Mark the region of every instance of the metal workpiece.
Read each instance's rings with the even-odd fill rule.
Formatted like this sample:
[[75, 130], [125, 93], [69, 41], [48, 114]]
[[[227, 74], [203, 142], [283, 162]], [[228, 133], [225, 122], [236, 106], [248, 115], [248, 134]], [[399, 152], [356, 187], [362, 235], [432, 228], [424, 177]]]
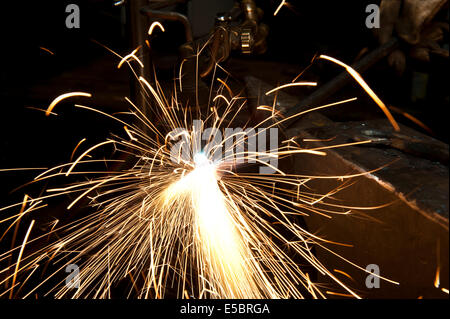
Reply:
[[[401, 298], [442, 298], [442, 292], [433, 286], [437, 268], [440, 267], [442, 286], [448, 285], [449, 188], [448, 145], [401, 124], [399, 133], [394, 130], [386, 119], [346, 122], [335, 122], [318, 112], [312, 112], [304, 115], [284, 130], [282, 139], [294, 141], [304, 149], [319, 149], [325, 152], [325, 156], [309, 154], [298, 154], [288, 161], [281, 162], [281, 169], [287, 169], [294, 174], [319, 177], [310, 181], [302, 190], [330, 196], [336, 205], [341, 205], [343, 214], [332, 214], [328, 217], [308, 211], [304, 219], [309, 231], [320, 236], [326, 235], [326, 239], [346, 245], [333, 245], [333, 251], [364, 268], [368, 265], [374, 264], [379, 266], [381, 275], [400, 283], [398, 285], [382, 281], [379, 289], [369, 289], [364, 285], [367, 274], [326, 250], [317, 246], [316, 255], [324, 264], [350, 275], [353, 279], [349, 284], [360, 291], [362, 296]], [[270, 85], [252, 77], [247, 77], [246, 82], [249, 94], [253, 100], [272, 105], [274, 97], [268, 97], [263, 93]], [[276, 102], [277, 111], [285, 112], [293, 105], [300, 103], [299, 98], [279, 91]], [[372, 141], [366, 144], [337, 147], [332, 146], [366, 141]], [[332, 284], [328, 279], [319, 275], [319, 280]], [[342, 176], [355, 175], [351, 179]], [[336, 193], [328, 194], [338, 189]]]
[[[317, 112], [312, 112], [298, 117], [295, 121], [281, 124], [286, 134], [286, 139], [295, 138], [306, 148], [312, 148], [315, 143], [301, 143], [302, 137], [318, 140], [329, 140], [326, 145], [333, 145], [369, 141], [370, 143], [354, 146], [335, 148], [325, 151], [338, 153], [360, 171], [369, 171], [386, 166], [385, 168], [370, 174], [378, 179], [385, 186], [394, 190], [412, 205], [417, 207], [429, 213], [429, 217], [448, 226], [449, 207], [448, 202], [448, 179], [449, 145], [401, 124], [401, 130], [397, 133], [386, 119], [379, 119], [362, 121], [336, 122]], [[256, 100], [261, 105], [272, 105], [275, 98], [264, 94], [270, 85], [254, 77], [245, 77], [249, 100], [249, 104], [255, 106]], [[299, 98], [283, 92], [278, 92], [275, 106], [280, 115], [291, 114], [292, 105], [299, 103]], [[266, 111], [256, 116], [258, 120], [267, 115]]]
[[[350, 186], [332, 195], [338, 205], [354, 207], [348, 215], [333, 215], [328, 219], [313, 213], [305, 217], [305, 221], [311, 231], [326, 234], [328, 239], [342, 243], [351, 244], [352, 248], [337, 245], [333, 247], [334, 251], [355, 261], [363, 268], [370, 264], [378, 264], [382, 275], [400, 283], [397, 285], [382, 281], [380, 289], [368, 289], [364, 285], [365, 274], [320, 248], [317, 251], [317, 256], [324, 262], [351, 275], [354, 280], [355, 287], [373, 298], [386, 296], [406, 298], [441, 298], [443, 293], [432, 285], [439, 266], [441, 273], [441, 284], [448, 285], [448, 226], [449, 208], [448, 204], [449, 182], [448, 167], [436, 161], [416, 156], [390, 145], [375, 144], [339, 147], [325, 150], [327, 156], [297, 155], [294, 160], [295, 174], [312, 174], [319, 176], [333, 176], [360, 174], [361, 176], [350, 179], [317, 179], [308, 185], [316, 192], [324, 194], [348, 182]], [[363, 137], [365, 131], [389, 130], [387, 121], [380, 120], [363, 122], [335, 123], [318, 114], [310, 114], [299, 120], [299, 125], [288, 130], [287, 135], [293, 137], [304, 149], [348, 143]], [[401, 133], [438, 147], [446, 147], [441, 143], [401, 125]], [[324, 142], [306, 142], [319, 139]]]
[[[332, 153], [343, 162], [360, 172], [374, 171], [366, 176], [372, 178], [378, 182], [379, 186], [388, 190], [415, 210], [444, 227], [448, 229], [449, 206], [448, 199], [449, 188], [448, 183], [448, 145], [400, 124], [401, 128], [401, 134], [395, 132], [388, 122], [382, 119], [359, 122], [334, 122], [316, 114], [305, 116], [310, 123], [294, 127], [287, 131], [288, 137], [296, 137], [304, 148], [320, 147], [316, 145], [338, 145], [350, 143], [367, 141], [367, 144], [341, 147], [325, 150], [327, 154]], [[327, 141], [320, 143], [301, 142], [303, 138]], [[383, 137], [375, 137], [375, 133], [383, 132]], [[344, 171], [340, 170], [334, 174], [344, 174]], [[323, 160], [315, 159], [328, 162], [326, 155]], [[330, 167], [326, 163], [323, 167]], [[300, 121], [305, 122], [304, 117]]]
[[[298, 117], [297, 121], [282, 125], [287, 139], [294, 138], [303, 147], [307, 148], [320, 147], [316, 145], [329, 146], [359, 142], [370, 141], [370, 143], [353, 146], [338, 147], [326, 150], [327, 154], [332, 153], [361, 172], [384, 168], [367, 175], [374, 178], [379, 182], [379, 186], [390, 190], [395, 193], [397, 197], [429, 218], [442, 225], [448, 229], [449, 207], [448, 199], [449, 185], [449, 173], [448, 169], [449, 159], [449, 145], [401, 124], [401, 130], [397, 133], [386, 119], [379, 119], [362, 121], [336, 122], [317, 112], [312, 112]], [[271, 86], [253, 77], [245, 77], [250, 105], [254, 105], [257, 101], [261, 104], [272, 105], [274, 100], [263, 93]], [[283, 92], [279, 92], [276, 101], [276, 110], [280, 112], [280, 116], [290, 112], [290, 108], [299, 102], [299, 98]], [[302, 138], [327, 141], [326, 144], [317, 142], [302, 143]], [[259, 121], [264, 116], [268, 116], [266, 112], [261, 112], [255, 116]], [[317, 157], [308, 156], [304, 157], [316, 161]], [[328, 155], [319, 160], [327, 162]], [[333, 175], [345, 173], [343, 171], [337, 171]], [[325, 162], [322, 167], [330, 167]], [[299, 163], [300, 168], [304, 165]]]

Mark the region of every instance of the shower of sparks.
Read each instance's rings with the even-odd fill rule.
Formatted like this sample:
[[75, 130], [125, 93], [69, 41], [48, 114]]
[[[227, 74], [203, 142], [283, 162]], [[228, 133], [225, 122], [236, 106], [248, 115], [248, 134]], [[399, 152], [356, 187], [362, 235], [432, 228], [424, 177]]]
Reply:
[[[333, 196], [350, 185], [349, 179], [366, 174], [362, 173], [339, 176], [310, 176], [294, 175], [276, 168], [276, 174], [239, 173], [234, 148], [241, 137], [238, 132], [233, 135], [232, 150], [223, 150], [225, 158], [215, 161], [212, 156], [218, 149], [202, 149], [198, 143], [201, 133], [193, 125], [193, 120], [201, 118], [203, 127], [213, 127], [221, 131], [234, 125], [234, 120], [245, 104], [242, 97], [235, 96], [224, 80], [216, 79], [217, 93], [203, 113], [180, 106], [175, 93], [169, 100], [157, 81], [153, 84], [140, 76], [142, 90], [154, 107], [152, 114], [145, 114], [129, 98], [130, 110], [127, 114], [111, 115], [88, 106], [75, 105], [78, 110], [97, 113], [121, 124], [124, 130], [123, 137], [114, 135], [104, 141], [89, 147], [74, 160], [76, 151], [85, 145], [86, 139], [82, 139], [73, 151], [69, 162], [46, 170], [35, 177], [34, 183], [62, 177], [94, 176], [62, 187], [49, 188], [37, 198], [25, 196], [23, 202], [0, 208], [0, 212], [21, 207], [20, 214], [2, 219], [0, 223], [15, 219], [12, 225], [17, 225], [24, 215], [30, 215], [46, 205], [43, 201], [57, 197], [70, 195], [69, 213], [81, 200], [88, 202], [92, 212], [66, 224], [59, 220], [50, 223], [49, 230], [34, 238], [29, 238], [34, 221], [30, 225], [22, 244], [0, 254], [0, 263], [18, 254], [17, 262], [0, 271], [0, 285], [9, 287], [9, 298], [33, 296], [47, 284], [51, 286], [44, 292], [58, 298], [111, 298], [111, 288], [122, 282], [128, 282], [128, 297], [147, 298], [163, 298], [171, 288], [178, 298], [325, 298], [330, 295], [360, 298], [358, 294], [340, 280], [319, 261], [312, 251], [313, 246], [332, 252], [326, 244], [337, 244], [309, 232], [300, 226], [299, 219], [310, 214], [319, 214], [330, 218], [335, 214], [349, 214], [352, 208], [340, 205]], [[270, 152], [241, 151], [246, 160], [256, 160], [259, 164], [271, 166], [258, 158], [272, 156], [281, 158], [299, 153], [326, 156], [326, 149], [371, 142], [365, 141], [305, 149], [293, 138]], [[354, 98], [302, 111], [287, 118], [274, 111], [254, 127], [261, 134], [291, 118], [317, 110], [354, 101]], [[194, 146], [187, 159], [180, 155], [176, 161], [171, 161], [172, 130], [185, 127], [176, 137], [185, 137]], [[323, 289], [323, 285], [312, 282], [310, 276], [297, 262], [299, 258], [336, 283], [341, 289], [335, 292]], [[341, 185], [325, 194], [314, 194], [306, 185], [312, 180], [322, 178], [342, 180]], [[78, 265], [80, 286], [77, 290], [66, 285], [60, 274], [70, 264]], [[116, 153], [128, 154], [128, 160], [88, 158], [97, 149], [112, 146]], [[131, 166], [102, 172], [85, 170], [84, 166], [97, 163], [125, 165], [132, 160]], [[57, 97], [47, 109], [47, 116], [59, 101], [72, 96], [91, 97], [90, 93], [72, 92]], [[317, 84], [312, 82], [300, 82], [282, 85], [266, 93], [270, 94], [288, 86]], [[129, 62], [130, 58], [136, 59], [137, 49], [120, 60], [119, 67], [126, 62], [133, 69]], [[30, 288], [25, 284], [42, 272], [43, 279]], [[362, 271], [367, 270], [339, 256]], [[25, 244], [35, 248], [24, 253]], [[163, 27], [157, 23], [150, 28], [149, 33], [157, 26]], [[54, 268], [49, 274], [45, 270], [50, 266]], [[392, 283], [398, 283], [383, 277], [379, 277]], [[334, 270], [349, 277], [345, 272]]]

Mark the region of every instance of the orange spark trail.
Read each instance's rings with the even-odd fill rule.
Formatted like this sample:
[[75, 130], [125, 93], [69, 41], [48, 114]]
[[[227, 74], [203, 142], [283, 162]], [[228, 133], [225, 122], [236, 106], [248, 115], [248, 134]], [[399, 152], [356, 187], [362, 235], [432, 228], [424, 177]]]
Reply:
[[33, 219], [29, 227], [24, 239], [19, 253], [18, 258], [16, 265], [12, 283], [11, 291], [10, 292], [9, 299], [11, 299], [13, 294], [13, 289], [15, 285], [16, 278], [20, 263], [21, 258], [27, 241], [30, 233], [35, 221]]
[[399, 126], [390, 112], [386, 106], [381, 100], [368, 85], [361, 76], [358, 72], [348, 65], [334, 58], [324, 55], [320, 55], [319, 58], [331, 61], [345, 68], [348, 73], [355, 79], [368, 94], [377, 104], [385, 114], [388, 119], [396, 131], [401, 131]]
[[66, 93], [59, 96], [53, 100], [49, 106], [46, 111], [46, 116], [49, 116], [54, 107], [61, 101], [67, 98], [77, 96], [91, 97], [93, 96], [89, 93], [81, 92], [69, 92], [71, 93]]
[[286, 1], [284, 0], [282, 0], [278, 7], [277, 8], [274, 13], [274, 16], [276, 16], [282, 7], [284, 4], [285, 6]]
[[270, 95], [270, 94], [279, 90], [287, 87], [298, 86], [317, 86], [317, 82], [296, 82], [294, 83], [290, 83], [282, 85], [271, 90], [265, 93], [266, 95]]

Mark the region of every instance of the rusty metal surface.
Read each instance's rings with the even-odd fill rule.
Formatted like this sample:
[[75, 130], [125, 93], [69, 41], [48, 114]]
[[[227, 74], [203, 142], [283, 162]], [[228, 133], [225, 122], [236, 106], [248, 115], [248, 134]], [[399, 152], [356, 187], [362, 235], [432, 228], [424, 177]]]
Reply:
[[[357, 122], [335, 122], [318, 113], [310, 113], [300, 118], [290, 129], [284, 131], [287, 139], [294, 137], [302, 147], [309, 148], [346, 143], [371, 139], [373, 143], [363, 145], [329, 149], [326, 156], [316, 156], [308, 154], [297, 155], [288, 165], [295, 174], [322, 176], [336, 176], [356, 173], [363, 175], [352, 180], [355, 183], [334, 195], [339, 204], [355, 207], [349, 215], [333, 215], [331, 219], [314, 213], [304, 218], [309, 231], [326, 239], [352, 246], [328, 245], [334, 252], [363, 268], [370, 264], [378, 265], [382, 276], [400, 283], [399, 286], [382, 280], [379, 289], [368, 289], [365, 284], [366, 273], [335, 255], [317, 246], [316, 256], [334, 272], [338, 278], [367, 298], [449, 298], [446, 294], [434, 286], [436, 271], [440, 269], [440, 287], [449, 287], [449, 234], [448, 229], [449, 207], [448, 196], [449, 192], [448, 145], [402, 125], [400, 133], [395, 133], [386, 119]], [[309, 189], [322, 195], [341, 185], [342, 180], [336, 179], [317, 179], [308, 184]], [[263, 96], [268, 85], [254, 78], [246, 78], [247, 87], [255, 100], [259, 99], [271, 105], [269, 100]], [[295, 104], [295, 97], [281, 92], [277, 98], [277, 109], [284, 110]], [[318, 280], [332, 286], [331, 282], [319, 275]], [[303, 139], [328, 140], [321, 142], [304, 142]], [[351, 279], [341, 273], [349, 274]], [[372, 208], [381, 205], [377, 210]], [[371, 173], [366, 172], [381, 169]]]
[[[325, 176], [367, 172], [387, 164], [392, 163], [378, 171], [356, 178], [352, 186], [336, 194], [339, 203], [355, 207], [368, 207], [389, 204], [379, 209], [354, 209], [350, 215], [336, 215], [330, 219], [314, 214], [304, 218], [309, 230], [321, 235], [325, 235], [327, 239], [352, 245], [352, 248], [332, 245], [333, 251], [364, 268], [370, 264], [378, 264], [382, 275], [401, 283], [397, 285], [382, 281], [379, 289], [366, 289], [365, 282], [366, 274], [339, 258], [320, 248], [316, 251], [318, 258], [329, 266], [348, 274], [354, 279], [347, 282], [364, 296], [371, 298], [449, 298], [441, 290], [434, 287], [436, 272], [440, 267], [442, 287], [448, 287], [449, 260], [448, 205], [448, 167], [438, 162], [418, 157], [386, 145], [376, 145], [366, 144], [369, 146], [353, 146], [328, 150], [325, 157], [298, 155], [294, 161], [295, 173], [321, 175]], [[367, 130], [376, 130], [387, 125], [384, 121], [373, 121], [361, 123], [334, 123], [319, 115], [311, 114], [300, 121], [298, 126], [288, 131], [288, 136], [296, 136], [300, 138], [336, 138], [330, 142], [316, 144], [333, 145], [353, 141], [356, 132]], [[326, 193], [341, 183], [337, 180], [317, 180], [310, 185], [317, 193]], [[402, 126], [402, 133], [414, 131]], [[307, 147], [313, 147], [312, 143], [308, 143]]]
[[[389, 164], [385, 168], [372, 174], [373, 177], [378, 179], [381, 186], [391, 190], [410, 205], [416, 207], [421, 213], [438, 222], [448, 225], [449, 210], [448, 199], [449, 190], [448, 183], [448, 167], [441, 162], [448, 162], [448, 145], [401, 125], [402, 138], [397, 137], [394, 131], [386, 120], [371, 120], [373, 121], [357, 122], [331, 123], [314, 125], [318, 121], [311, 121], [313, 126], [303, 129], [303, 134], [307, 134], [319, 139], [326, 139], [335, 138], [329, 145], [348, 143], [358, 141], [375, 140], [369, 144], [334, 149], [333, 151], [344, 160], [348, 161], [362, 171], [369, 171]], [[375, 132], [379, 133], [384, 132], [383, 138], [373, 136]]]
[[[448, 226], [449, 210], [448, 196], [449, 192], [448, 179], [449, 145], [401, 124], [401, 132], [395, 132], [386, 119], [351, 122], [334, 122], [319, 113], [310, 113], [301, 117], [286, 133], [288, 138], [295, 136], [307, 135], [316, 139], [333, 139], [329, 145], [371, 140], [371, 144], [338, 148], [331, 150], [362, 171], [372, 170], [390, 164], [385, 168], [372, 174], [386, 187], [391, 189], [411, 205], [416, 207], [431, 218]], [[274, 99], [263, 95], [270, 86], [254, 77], [245, 77], [249, 93], [253, 98], [253, 103], [257, 100], [261, 104], [272, 105]], [[283, 113], [288, 113], [298, 99], [288, 94], [279, 92], [276, 103], [276, 109]]]

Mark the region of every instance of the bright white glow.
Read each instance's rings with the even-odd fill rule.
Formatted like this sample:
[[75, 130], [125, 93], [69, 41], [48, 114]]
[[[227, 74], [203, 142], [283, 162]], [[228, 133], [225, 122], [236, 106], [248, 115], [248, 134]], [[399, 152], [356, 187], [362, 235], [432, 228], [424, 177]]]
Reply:
[[194, 155], [194, 162], [197, 168], [198, 167], [203, 166], [209, 164], [210, 164], [210, 162], [208, 158], [207, 158], [203, 152], [199, 152]]
[[219, 283], [220, 287], [215, 287], [219, 294], [228, 296], [232, 298], [261, 298], [262, 296], [255, 277], [263, 281], [271, 297], [278, 297], [275, 293], [265, 277], [255, 264], [253, 254], [244, 241], [246, 237], [242, 235], [235, 219], [240, 215], [238, 208], [229, 204], [220, 187], [217, 179], [216, 168], [203, 153], [194, 154], [195, 169], [168, 188], [167, 202], [174, 200], [189, 202], [193, 218], [195, 233], [195, 244], [198, 253], [205, 257], [202, 269], [202, 276], [209, 282]]

